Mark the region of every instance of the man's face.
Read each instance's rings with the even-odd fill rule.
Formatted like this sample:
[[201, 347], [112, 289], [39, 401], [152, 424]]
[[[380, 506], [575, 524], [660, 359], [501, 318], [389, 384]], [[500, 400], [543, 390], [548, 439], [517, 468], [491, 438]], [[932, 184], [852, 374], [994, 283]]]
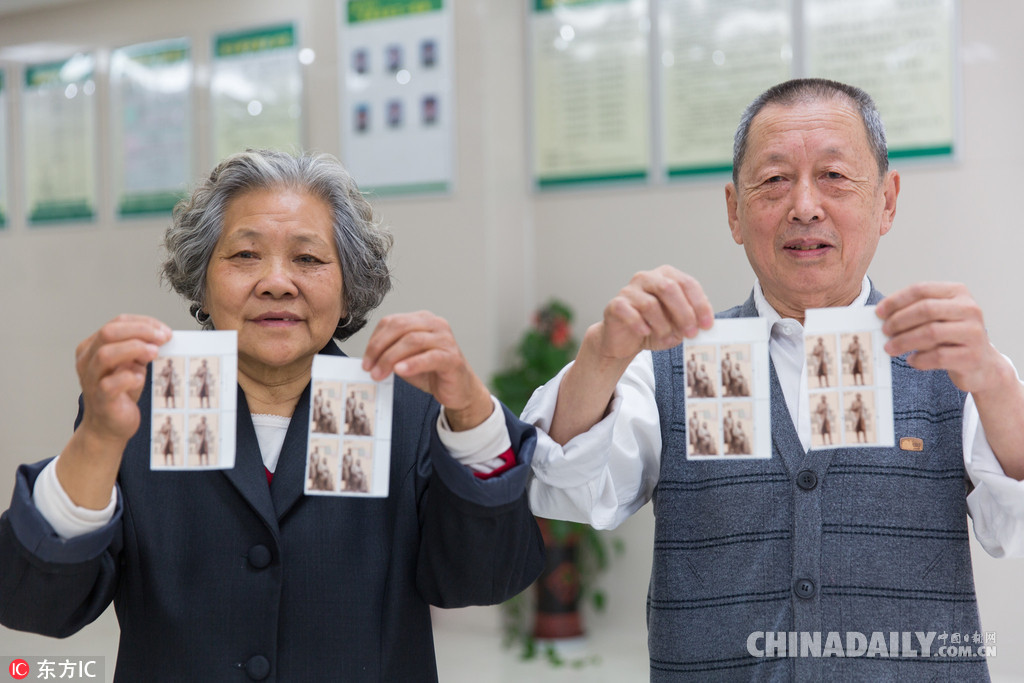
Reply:
[[733, 239], [743, 246], [768, 301], [784, 316], [801, 319], [807, 308], [847, 305], [856, 298], [880, 237], [892, 227], [899, 187], [899, 174], [890, 170], [882, 180], [858, 111], [842, 99], [783, 106], [769, 105], [756, 115], [750, 128], [748, 148], [736, 182], [725, 187], [729, 221]]

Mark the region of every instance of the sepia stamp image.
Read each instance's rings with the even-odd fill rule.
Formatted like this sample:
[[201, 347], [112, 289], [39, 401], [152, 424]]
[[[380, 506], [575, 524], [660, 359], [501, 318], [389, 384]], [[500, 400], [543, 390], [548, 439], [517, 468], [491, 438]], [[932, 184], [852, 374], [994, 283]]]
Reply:
[[197, 468], [207, 468], [219, 462], [219, 434], [218, 413], [193, 413], [188, 415], [188, 464]]
[[373, 427], [375, 418], [376, 384], [350, 383], [345, 387], [345, 434], [353, 436], [373, 436]]
[[155, 361], [153, 367], [152, 404], [155, 409], [167, 409], [172, 410], [185, 407], [186, 397], [184, 389], [185, 366], [186, 358], [176, 357], [162, 357]]
[[[381, 381], [375, 381], [362, 368], [360, 359], [336, 356], [318, 355], [313, 359], [309, 429], [306, 493], [321, 495], [383, 497], [388, 496], [394, 375], [390, 375]], [[333, 474], [328, 485], [327, 471]]]
[[863, 445], [874, 444], [878, 441], [876, 436], [874, 394], [870, 392], [846, 392], [843, 397], [845, 422], [845, 430], [844, 441], [848, 444], [859, 444]]
[[842, 353], [843, 385], [847, 387], [875, 385], [871, 349], [871, 332], [841, 334], [841, 347]]
[[351, 493], [369, 493], [372, 487], [373, 465], [373, 441], [345, 439], [342, 443], [342, 454], [341, 477], [342, 490]]
[[717, 347], [712, 345], [700, 346], [687, 346], [686, 353], [685, 375], [687, 386], [686, 398], [714, 398], [717, 394], [716, 389], [716, 355]]
[[218, 396], [220, 391], [219, 381], [220, 361], [219, 356], [200, 356], [188, 358], [189, 376], [189, 402], [188, 407], [193, 410], [217, 410], [219, 406]]
[[[874, 306], [810, 309], [805, 314], [805, 347], [807, 351], [807, 402], [811, 416], [811, 449], [892, 446], [895, 440], [893, 428], [891, 359], [884, 350], [885, 337], [881, 330], [882, 322], [876, 315]], [[816, 364], [819, 358], [825, 358], [829, 364], [826, 382], [819, 377]]]
[[159, 470], [174, 469], [182, 470], [227, 469], [234, 467], [237, 390], [237, 333], [233, 331], [173, 331], [171, 340], [161, 347], [152, 365], [151, 424], [151, 469]]
[[687, 415], [688, 457], [716, 456], [721, 454], [718, 405], [715, 401], [706, 403], [695, 403], [687, 406]]
[[750, 456], [754, 454], [753, 448], [755, 427], [753, 409], [753, 403], [746, 401], [739, 401], [735, 402], [723, 402], [722, 407], [722, 455], [739, 456]]
[[749, 344], [727, 344], [721, 346], [720, 351], [721, 356], [720, 370], [721, 396], [726, 397], [752, 397], [751, 348]]
[[186, 452], [185, 447], [185, 431], [183, 414], [177, 413], [168, 413], [160, 415], [158, 420], [154, 420], [152, 427], [152, 434], [151, 445], [152, 449], [151, 468], [160, 469], [180, 467], [184, 465]]
[[317, 380], [312, 383], [311, 408], [310, 412], [311, 420], [311, 432], [321, 434], [339, 434], [343, 391], [343, 385], [341, 381]]
[[811, 393], [810, 400], [811, 426], [811, 439], [812, 447], [825, 447], [840, 445], [840, 420], [838, 392], [834, 391]]
[[334, 492], [338, 489], [340, 472], [338, 441], [334, 439], [314, 438], [310, 440], [305, 479], [305, 492], [309, 494]]
[[681, 356], [686, 384], [686, 404], [687, 458], [702, 459], [771, 458], [770, 382], [768, 350], [768, 326], [764, 319], [755, 318], [717, 319], [712, 329], [702, 331], [693, 339], [684, 341]]
[[805, 347], [809, 387], [815, 389], [834, 388], [838, 386], [838, 373], [836, 361], [836, 336], [832, 334], [817, 334], [805, 337]]

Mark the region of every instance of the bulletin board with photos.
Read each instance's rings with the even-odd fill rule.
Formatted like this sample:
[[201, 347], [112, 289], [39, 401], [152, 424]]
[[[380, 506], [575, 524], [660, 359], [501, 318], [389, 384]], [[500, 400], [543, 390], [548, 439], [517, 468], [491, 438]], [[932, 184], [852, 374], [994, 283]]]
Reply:
[[531, 176], [537, 189], [624, 180], [655, 182], [687, 177], [704, 177], [731, 171], [733, 133], [745, 106], [770, 85], [795, 77], [823, 77], [858, 85], [874, 97], [886, 126], [891, 157], [952, 158], [957, 151], [958, 125], [956, 51], [958, 0], [878, 0], [864, 4], [840, 0], [719, 0], [711, 3], [688, 0], [532, 0], [528, 18], [531, 148]]
[[455, 131], [453, 19], [452, 0], [340, 0], [338, 44], [340, 52], [340, 121], [343, 161], [363, 189], [377, 195], [444, 193], [450, 191], [454, 179]]

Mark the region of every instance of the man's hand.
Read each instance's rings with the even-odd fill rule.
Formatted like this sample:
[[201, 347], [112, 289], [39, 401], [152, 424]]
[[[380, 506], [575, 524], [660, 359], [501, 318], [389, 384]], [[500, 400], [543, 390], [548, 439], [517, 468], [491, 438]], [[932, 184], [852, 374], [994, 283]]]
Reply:
[[602, 358], [630, 360], [642, 350], [662, 350], [678, 345], [685, 338], [692, 338], [702, 329], [711, 329], [714, 317], [713, 310], [697, 280], [667, 264], [653, 270], [636, 273], [630, 281], [607, 305], [595, 339], [597, 352]]
[[605, 307], [603, 320], [591, 326], [585, 334], [575, 363], [562, 378], [556, 408], [550, 429], [551, 438], [563, 445], [575, 436], [586, 431], [603, 418], [618, 381], [634, 357], [642, 350], [662, 350], [678, 345], [685, 338], [693, 338], [702, 329], [710, 329], [714, 321], [713, 309], [696, 279], [670, 266], [664, 265], [653, 270], [637, 273], [623, 289]]
[[884, 321], [883, 332], [890, 337], [884, 349], [893, 356], [909, 353], [908, 361], [913, 368], [924, 370], [944, 369], [959, 389], [972, 393], [988, 442], [1006, 474], [1019, 480], [1024, 478], [1024, 390], [1010, 362], [992, 346], [985, 329], [981, 310], [964, 285], [956, 283], [918, 283], [883, 299], [877, 306], [877, 313]]
[[1007, 361], [990, 343], [984, 325], [982, 311], [964, 285], [959, 283], [917, 283], [885, 298], [877, 307], [877, 314], [884, 320], [883, 333], [890, 337], [884, 349], [892, 356], [910, 353], [908, 361], [912, 367], [922, 370], [946, 369], [955, 384], [962, 390], [976, 394], [1015, 383], [1015, 374]]

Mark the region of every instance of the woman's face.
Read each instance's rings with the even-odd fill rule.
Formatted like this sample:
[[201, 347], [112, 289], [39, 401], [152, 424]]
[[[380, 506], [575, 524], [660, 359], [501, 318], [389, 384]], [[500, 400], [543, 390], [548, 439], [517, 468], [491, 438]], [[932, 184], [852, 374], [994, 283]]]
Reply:
[[306, 192], [279, 188], [251, 191], [235, 198], [228, 204], [220, 237], [214, 249], [206, 274], [206, 298], [204, 309], [210, 316], [216, 330], [238, 330], [239, 370], [251, 375], [282, 370], [308, 370], [313, 356], [328, 343], [345, 312], [342, 301], [343, 280], [328, 204]]

